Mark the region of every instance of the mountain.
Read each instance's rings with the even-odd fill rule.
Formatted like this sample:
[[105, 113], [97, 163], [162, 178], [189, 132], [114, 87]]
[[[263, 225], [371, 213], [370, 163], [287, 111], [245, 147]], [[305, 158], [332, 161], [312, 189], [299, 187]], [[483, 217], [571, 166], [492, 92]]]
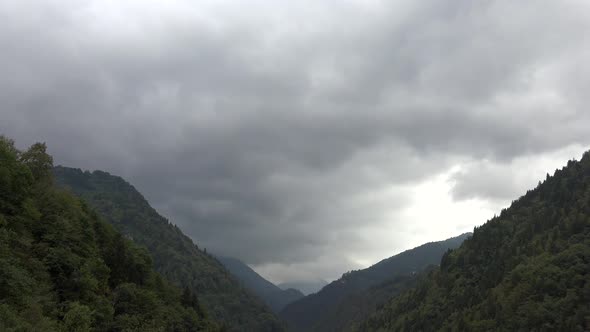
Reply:
[[151, 259], [145, 250], [138, 247], [99, 218], [97, 214], [81, 200], [54, 186], [51, 172], [53, 159], [46, 152], [46, 145], [37, 143], [24, 152], [16, 150], [12, 141], [0, 136], [0, 331], [220, 331], [219, 327], [209, 320], [196, 294], [173, 287], [152, 269]]
[[294, 281], [282, 283], [277, 285], [280, 288], [284, 290], [290, 289], [294, 289], [298, 290], [305, 295], [309, 295], [317, 292], [329, 283], [321, 278], [316, 280], [302, 281]]
[[242, 282], [245, 287], [260, 297], [274, 312], [278, 312], [288, 304], [305, 296], [300, 291], [293, 289], [282, 290], [278, 287], [258, 274], [246, 264], [237, 259], [228, 257], [217, 256], [217, 258], [228, 270]]
[[115, 228], [140, 245], [145, 246], [153, 258], [156, 271], [176, 285], [187, 288], [198, 296], [201, 301], [208, 309], [214, 319], [223, 323], [233, 331], [281, 331], [285, 329], [278, 319], [262, 301], [243, 287], [238, 280], [229, 273], [217, 259], [198, 248], [179, 228], [157, 213], [134, 187], [121, 178], [102, 171], [87, 172], [77, 169], [58, 166], [53, 169], [57, 183], [83, 198], [91, 206]]
[[[308, 296], [290, 304], [281, 311], [280, 316], [289, 323], [292, 328], [301, 331], [308, 331], [327, 317], [333, 317], [332, 310], [336, 310], [339, 303], [347, 297], [398, 276], [409, 275], [422, 270], [432, 264], [437, 264], [444, 253], [450, 248], [457, 248], [470, 234], [464, 234], [444, 241], [428, 243], [386, 259], [366, 269], [344, 273], [341, 278], [327, 285], [317, 293]], [[344, 321], [349, 317], [342, 317]]]
[[[345, 297], [333, 308], [328, 309], [312, 328], [313, 331], [332, 332], [345, 332], [356, 331], [360, 322], [362, 322], [378, 309], [387, 303], [392, 297], [397, 295], [402, 291], [414, 286], [418, 279], [419, 273], [412, 273], [405, 275], [398, 275], [383, 282], [367, 289], [350, 294]], [[433, 267], [426, 267], [427, 270]]]
[[563, 168], [515, 201], [506, 209], [473, 232], [473, 236], [457, 249], [446, 253], [441, 260], [440, 268], [432, 271], [423, 277], [416, 286], [393, 299], [369, 318], [358, 330], [365, 331], [422, 331], [426, 330], [463, 331], [590, 331], [590, 152], [586, 152], [580, 161], [571, 161]]

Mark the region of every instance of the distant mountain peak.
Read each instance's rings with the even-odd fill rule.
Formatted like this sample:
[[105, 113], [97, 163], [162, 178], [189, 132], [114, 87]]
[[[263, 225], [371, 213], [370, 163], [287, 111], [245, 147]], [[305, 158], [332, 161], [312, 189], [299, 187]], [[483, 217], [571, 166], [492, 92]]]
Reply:
[[326, 280], [317, 278], [319, 279], [305, 280], [300, 280], [280, 283], [280, 284], [276, 285], [283, 290], [291, 288], [299, 290], [302, 294], [309, 295], [315, 293], [319, 291], [329, 283]]
[[288, 304], [301, 298], [305, 295], [297, 289], [291, 288], [284, 290], [275, 285], [261, 276], [246, 264], [235, 258], [223, 256], [215, 256], [237, 279], [241, 281], [244, 286], [262, 299], [273, 311], [278, 312], [284, 308]]

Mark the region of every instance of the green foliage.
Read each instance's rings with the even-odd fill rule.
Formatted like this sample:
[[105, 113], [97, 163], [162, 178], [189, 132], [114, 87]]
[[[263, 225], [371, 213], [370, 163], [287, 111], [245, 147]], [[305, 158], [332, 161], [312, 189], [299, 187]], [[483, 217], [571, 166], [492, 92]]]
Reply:
[[53, 166], [53, 159], [47, 152], [47, 148], [45, 143], [35, 143], [26, 151], [20, 154], [20, 162], [27, 166], [31, 172], [35, 180], [38, 182], [48, 181], [51, 177], [51, 170]]
[[423, 276], [416, 287], [395, 298], [382, 309], [377, 312], [358, 329], [364, 331], [428, 331], [432, 330], [455, 331], [590, 331], [590, 153], [586, 152], [580, 162], [571, 161], [535, 189], [530, 191], [481, 227], [475, 229], [472, 237], [456, 250], [448, 252], [442, 259], [440, 268]]
[[92, 312], [88, 306], [80, 304], [79, 302], [71, 302], [69, 310], [65, 314], [63, 319], [64, 323], [64, 327], [65, 331], [70, 332], [87, 332], [91, 331], [93, 321]]
[[[168, 280], [188, 291], [183, 298], [183, 303], [201, 315], [205, 315], [205, 309], [216, 320], [222, 322], [230, 331], [281, 331], [285, 329], [280, 322], [261, 301], [250, 293], [212, 256], [201, 250], [174, 225], [158, 214], [135, 188], [121, 178], [102, 171], [84, 172], [80, 170], [58, 166], [53, 170], [57, 184], [80, 196], [115, 228], [134, 242], [146, 248], [153, 259], [154, 269]], [[142, 280], [143, 272], [137, 273], [144, 266], [150, 266], [147, 252], [141, 252], [136, 249], [124, 251], [118, 249], [127, 242], [123, 237], [111, 238], [108, 246], [112, 251], [108, 252], [109, 262], [114, 266], [111, 270], [111, 281], [122, 282], [126, 277], [131, 277], [134, 283], [143, 284], [147, 280]], [[133, 320], [128, 319], [129, 324], [135, 324]]]
[[14, 146], [14, 142], [0, 135], [0, 210], [11, 215], [18, 211], [26, 198], [33, 182], [33, 177], [30, 170], [18, 161], [19, 153]]
[[219, 328], [190, 307], [182, 305], [180, 291], [165, 282], [151, 268], [151, 260], [146, 252], [122, 237], [110, 226], [102, 221], [81, 200], [52, 186], [52, 158], [47, 154], [45, 144], [36, 144], [21, 154], [11, 141], [0, 136], [0, 331], [215, 331]]

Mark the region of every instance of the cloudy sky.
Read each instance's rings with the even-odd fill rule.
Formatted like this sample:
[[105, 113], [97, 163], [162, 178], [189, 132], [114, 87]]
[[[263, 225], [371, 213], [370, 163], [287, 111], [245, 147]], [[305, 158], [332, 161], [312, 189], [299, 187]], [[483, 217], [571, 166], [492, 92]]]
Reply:
[[407, 248], [471, 231], [570, 158], [578, 158], [590, 145], [590, 112], [587, 99], [590, 83], [590, 3], [586, 0], [474, 1], [284, 0], [262, 1], [128, 0], [0, 0], [0, 131], [24, 147], [36, 141], [46, 141], [57, 163], [87, 169], [101, 169], [127, 178], [164, 215], [177, 224], [201, 246], [214, 252], [240, 258], [274, 282], [318, 278], [332, 279], [349, 270], [364, 267]]

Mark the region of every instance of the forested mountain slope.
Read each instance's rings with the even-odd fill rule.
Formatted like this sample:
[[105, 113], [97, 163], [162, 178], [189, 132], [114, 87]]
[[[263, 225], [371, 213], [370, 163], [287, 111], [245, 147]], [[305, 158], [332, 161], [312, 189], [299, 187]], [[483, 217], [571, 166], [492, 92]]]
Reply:
[[261, 276], [243, 262], [237, 259], [228, 257], [216, 256], [219, 261], [235, 276], [242, 282], [244, 286], [259, 296], [268, 306], [272, 308], [274, 312], [278, 312], [288, 304], [305, 296], [299, 290], [291, 289], [283, 290]]
[[180, 229], [158, 214], [135, 188], [121, 178], [102, 171], [86, 172], [76, 169], [58, 166], [54, 168], [55, 179], [60, 185], [71, 190], [85, 200], [117, 229], [137, 243], [146, 247], [153, 257], [155, 269], [167, 279], [182, 287], [187, 287], [196, 294], [215, 319], [227, 325], [233, 331], [283, 331], [283, 326], [262, 301], [245, 289], [215, 258], [199, 249]]
[[176, 289], [151, 269], [151, 258], [144, 249], [139, 248], [99, 218], [95, 212], [79, 199], [55, 187], [51, 176], [52, 159], [46, 152], [45, 144], [36, 144], [24, 152], [17, 151], [11, 141], [0, 136], [0, 331], [215, 331], [219, 328], [206, 318], [206, 314], [194, 294]]
[[433, 330], [488, 331], [590, 331], [590, 152], [586, 152], [580, 161], [571, 161], [562, 169], [517, 200], [508, 208], [482, 226], [475, 229], [472, 238], [465, 241], [461, 247], [444, 255], [439, 268], [427, 275], [412, 289], [395, 298], [363, 324], [359, 331], [429, 331]]
[[[356, 330], [360, 324], [371, 314], [388, 302], [392, 297], [413, 286], [418, 278], [419, 273], [413, 273], [405, 275], [398, 275], [386, 281], [371, 287], [365, 290], [349, 294], [334, 307], [327, 310], [313, 326], [311, 331], [332, 332], [347, 332]], [[427, 269], [432, 268], [433, 266], [425, 268]]]
[[[330, 317], [335, 318], [333, 311], [337, 309], [340, 302], [348, 296], [365, 290], [370, 287], [394, 278], [394, 277], [408, 275], [420, 271], [430, 265], [437, 264], [444, 253], [450, 248], [457, 248], [470, 234], [465, 234], [443, 241], [428, 243], [383, 260], [376, 264], [366, 269], [346, 273], [339, 279], [329, 284], [317, 293], [305, 297], [288, 305], [279, 315], [288, 322], [292, 328], [302, 331], [308, 331], [322, 320]], [[333, 321], [330, 326], [341, 324]], [[350, 317], [342, 317], [344, 321]]]

